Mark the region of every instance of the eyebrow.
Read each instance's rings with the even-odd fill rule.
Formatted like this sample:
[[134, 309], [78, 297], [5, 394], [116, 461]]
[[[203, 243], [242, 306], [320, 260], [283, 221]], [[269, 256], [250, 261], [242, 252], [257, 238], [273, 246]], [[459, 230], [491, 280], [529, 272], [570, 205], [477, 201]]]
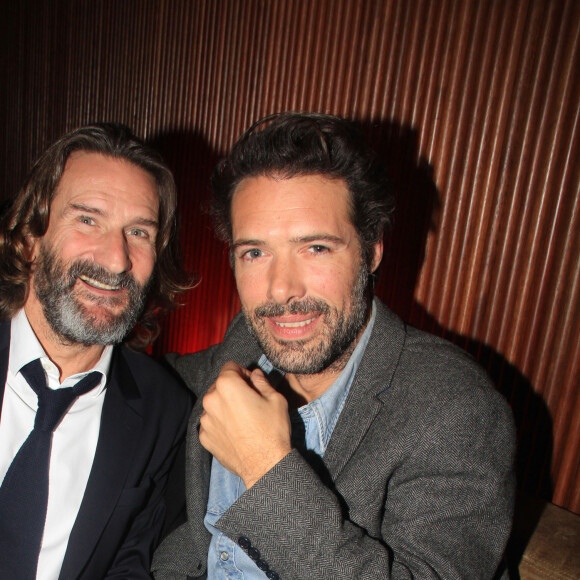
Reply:
[[260, 246], [265, 244], [266, 243], [262, 240], [254, 239], [242, 239], [232, 244], [232, 250], [235, 250], [240, 247], [247, 246]]
[[[106, 216], [107, 212], [99, 208], [94, 207], [79, 203], [70, 203], [68, 206], [70, 209], [79, 211], [85, 213], [97, 215], [102, 216]], [[159, 229], [159, 221], [147, 218], [141, 217], [136, 219], [133, 223], [137, 225], [149, 226]]]
[[[324, 234], [314, 234], [306, 236], [296, 237], [289, 240], [292, 244], [319, 242], [329, 242], [339, 244], [345, 241], [340, 237], [329, 234]], [[242, 239], [232, 244], [232, 250], [236, 250], [238, 247], [253, 246], [257, 246], [266, 245], [265, 241], [257, 239]]]
[[297, 238], [293, 238], [289, 241], [292, 243], [308, 243], [320, 241], [324, 241], [338, 244], [345, 242], [341, 237], [329, 234], [314, 234], [312, 235], [299, 237]]

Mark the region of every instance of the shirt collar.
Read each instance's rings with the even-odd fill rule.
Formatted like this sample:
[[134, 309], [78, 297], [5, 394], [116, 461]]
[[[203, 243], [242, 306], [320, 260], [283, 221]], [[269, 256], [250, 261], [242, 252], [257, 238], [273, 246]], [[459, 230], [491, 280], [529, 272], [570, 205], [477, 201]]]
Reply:
[[[29, 322], [23, 308], [11, 319], [11, 332], [9, 362], [9, 370], [15, 377], [23, 366], [40, 357], [42, 365], [46, 369], [50, 387], [54, 388], [59, 385], [53, 383], [58, 382], [59, 373], [55, 364], [51, 361], [38, 340]], [[93, 368], [85, 372], [76, 374], [69, 377], [63, 382], [62, 386], [71, 386], [90, 372], [97, 371], [103, 375], [103, 379], [98, 387], [90, 393], [97, 397], [105, 386], [111, 364], [113, 349], [113, 345], [106, 345], [100, 358]]]
[[[315, 414], [320, 424], [320, 432], [322, 451], [325, 449], [344, 405], [347, 396], [370, 338], [376, 317], [376, 307], [373, 299], [369, 321], [344, 369], [330, 386], [321, 396], [298, 409], [298, 413], [304, 418], [311, 414]], [[274, 370], [273, 366], [263, 354], [258, 363], [261, 369], [267, 374]]]

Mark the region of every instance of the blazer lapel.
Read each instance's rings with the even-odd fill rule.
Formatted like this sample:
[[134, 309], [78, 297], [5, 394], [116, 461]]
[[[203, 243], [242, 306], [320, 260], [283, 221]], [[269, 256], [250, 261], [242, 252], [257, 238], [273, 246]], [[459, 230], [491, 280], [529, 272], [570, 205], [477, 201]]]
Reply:
[[100, 432], [93, 464], [82, 503], [70, 536], [60, 578], [77, 578], [90, 556], [114, 510], [124, 485], [131, 462], [138, 445], [142, 424], [140, 393], [118, 346], [114, 355], [102, 412]]
[[376, 299], [377, 312], [372, 334], [352, 384], [346, 401], [330, 440], [323, 459], [334, 481], [356, 450], [377, 414], [382, 409], [385, 399], [384, 392], [388, 390], [405, 340], [404, 324], [400, 320]]
[[5, 387], [7, 376], [9, 357], [10, 331], [10, 322], [0, 323], [0, 416], [1, 414]]

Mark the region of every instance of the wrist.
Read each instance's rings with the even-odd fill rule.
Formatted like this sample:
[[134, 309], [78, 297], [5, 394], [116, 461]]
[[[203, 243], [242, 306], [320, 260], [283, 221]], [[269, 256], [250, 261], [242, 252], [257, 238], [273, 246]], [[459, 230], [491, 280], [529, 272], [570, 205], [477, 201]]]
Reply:
[[252, 469], [246, 469], [240, 476], [244, 483], [246, 489], [249, 489], [270, 471], [285, 457], [290, 453], [293, 448], [290, 447], [280, 449], [275, 453], [270, 453], [267, 458], [263, 457], [259, 465], [254, 465]]

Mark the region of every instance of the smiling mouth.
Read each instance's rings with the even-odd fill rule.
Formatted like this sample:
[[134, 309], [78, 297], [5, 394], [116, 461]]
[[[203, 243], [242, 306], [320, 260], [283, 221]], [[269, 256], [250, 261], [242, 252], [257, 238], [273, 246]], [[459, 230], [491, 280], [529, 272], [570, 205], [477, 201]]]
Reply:
[[97, 280], [81, 274], [79, 277], [82, 281], [89, 285], [101, 290], [118, 291], [121, 287], [118, 285], [114, 286], [103, 283]]
[[307, 320], [298, 322], [288, 322], [284, 323], [280, 322], [275, 322], [276, 325], [283, 328], [297, 328], [306, 326], [313, 322], [316, 318], [312, 318]]

